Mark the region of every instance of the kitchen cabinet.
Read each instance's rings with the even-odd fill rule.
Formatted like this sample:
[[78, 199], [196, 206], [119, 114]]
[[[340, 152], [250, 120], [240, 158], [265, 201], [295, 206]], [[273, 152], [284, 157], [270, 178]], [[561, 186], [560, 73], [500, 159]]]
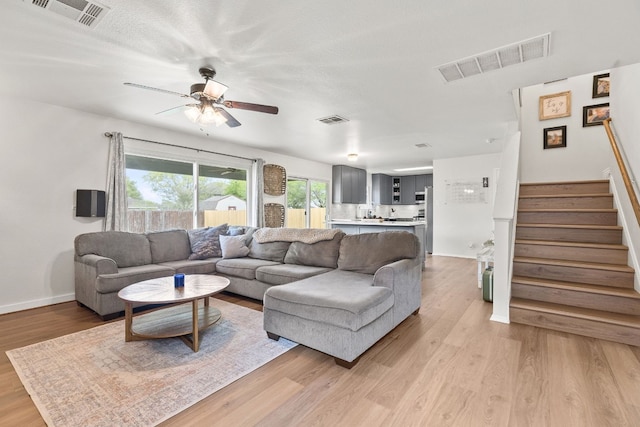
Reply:
[[382, 174], [372, 174], [372, 203], [382, 205], [392, 205], [392, 177], [388, 175]]
[[358, 204], [362, 204], [366, 203], [366, 172], [365, 170], [342, 165], [334, 165], [332, 169], [332, 203]]
[[400, 204], [404, 205], [408, 205], [415, 204], [416, 180], [416, 175], [411, 175], [409, 176], [404, 176], [400, 177]]

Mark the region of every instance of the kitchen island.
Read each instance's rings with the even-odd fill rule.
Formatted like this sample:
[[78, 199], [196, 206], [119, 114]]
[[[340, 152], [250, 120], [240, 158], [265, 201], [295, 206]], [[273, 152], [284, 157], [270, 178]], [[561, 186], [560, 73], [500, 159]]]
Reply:
[[418, 238], [420, 245], [420, 252], [424, 263], [426, 252], [425, 246], [426, 234], [426, 221], [390, 221], [375, 219], [347, 220], [349, 219], [334, 219], [329, 222], [331, 228], [340, 229], [347, 234], [353, 234], [374, 233], [388, 231], [407, 231], [415, 234]]

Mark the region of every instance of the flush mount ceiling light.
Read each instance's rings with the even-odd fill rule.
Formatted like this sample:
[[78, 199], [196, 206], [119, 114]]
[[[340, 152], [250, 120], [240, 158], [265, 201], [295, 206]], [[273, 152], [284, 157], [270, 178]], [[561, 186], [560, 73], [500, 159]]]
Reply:
[[347, 155], [347, 160], [351, 162], [353, 162], [357, 161], [358, 157], [358, 154], [354, 153], [351, 153]]

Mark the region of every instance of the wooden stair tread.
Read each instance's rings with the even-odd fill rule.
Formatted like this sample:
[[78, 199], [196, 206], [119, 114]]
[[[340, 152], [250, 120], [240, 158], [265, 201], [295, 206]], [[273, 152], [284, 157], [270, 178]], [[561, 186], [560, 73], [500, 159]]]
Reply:
[[546, 212], [561, 213], [617, 213], [617, 209], [613, 208], [555, 208], [525, 208], [521, 209], [517, 209], [519, 213], [542, 213]]
[[581, 308], [545, 302], [528, 300], [517, 298], [512, 298], [509, 308], [513, 308], [538, 312], [565, 316], [604, 323], [640, 329], [640, 316], [621, 314], [591, 309]]
[[564, 181], [548, 182], [540, 182], [524, 183], [520, 183], [520, 186], [536, 186], [557, 185], [564, 185], [571, 184], [569, 185], [580, 184], [596, 184], [601, 183], [599, 184], [609, 183], [608, 180], [603, 179], [601, 180], [583, 180], [563, 182]]
[[581, 242], [572, 242], [560, 241], [542, 240], [516, 239], [515, 242], [516, 244], [520, 244], [554, 246], [584, 248], [603, 249], [628, 250], [627, 246], [620, 244], [597, 243]]
[[616, 225], [608, 225], [586, 224], [561, 224], [539, 223], [517, 223], [516, 225], [519, 227], [527, 227], [550, 228], [562, 228], [579, 229], [583, 229], [614, 230], [622, 230], [622, 226]]
[[581, 198], [604, 197], [613, 197], [612, 193], [568, 193], [566, 194], [546, 194], [524, 195], [520, 195], [519, 198], [522, 199], [547, 198]]
[[559, 260], [542, 258], [520, 257], [514, 257], [514, 262], [520, 262], [534, 264], [539, 264], [559, 266], [581, 268], [588, 268], [602, 270], [614, 271], [630, 273], [634, 273], [635, 270], [631, 267], [627, 265], [617, 264], [609, 264], [588, 262]]
[[561, 281], [520, 276], [512, 276], [512, 284], [514, 283], [535, 286], [558, 289], [592, 293], [595, 294], [629, 298], [640, 300], [640, 293], [630, 288], [614, 287]]

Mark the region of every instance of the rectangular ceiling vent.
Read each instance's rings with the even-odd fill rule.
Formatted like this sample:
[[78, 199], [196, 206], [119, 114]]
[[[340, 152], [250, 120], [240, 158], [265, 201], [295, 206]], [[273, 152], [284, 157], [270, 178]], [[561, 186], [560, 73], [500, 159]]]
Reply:
[[87, 27], [94, 28], [102, 19], [110, 9], [109, 8], [94, 1], [78, 0], [22, 0], [28, 1], [33, 5], [48, 10], [57, 14], [75, 21]]
[[513, 65], [548, 56], [550, 49], [550, 32], [543, 35], [496, 49], [445, 64], [436, 67], [446, 81], [449, 82], [469, 77]]
[[418, 148], [429, 148], [432, 146], [427, 143], [418, 143], [414, 145]]
[[336, 124], [347, 122], [349, 121], [349, 120], [345, 118], [338, 115], [334, 115], [330, 116], [318, 119], [317, 120], [325, 124], [331, 125]]

